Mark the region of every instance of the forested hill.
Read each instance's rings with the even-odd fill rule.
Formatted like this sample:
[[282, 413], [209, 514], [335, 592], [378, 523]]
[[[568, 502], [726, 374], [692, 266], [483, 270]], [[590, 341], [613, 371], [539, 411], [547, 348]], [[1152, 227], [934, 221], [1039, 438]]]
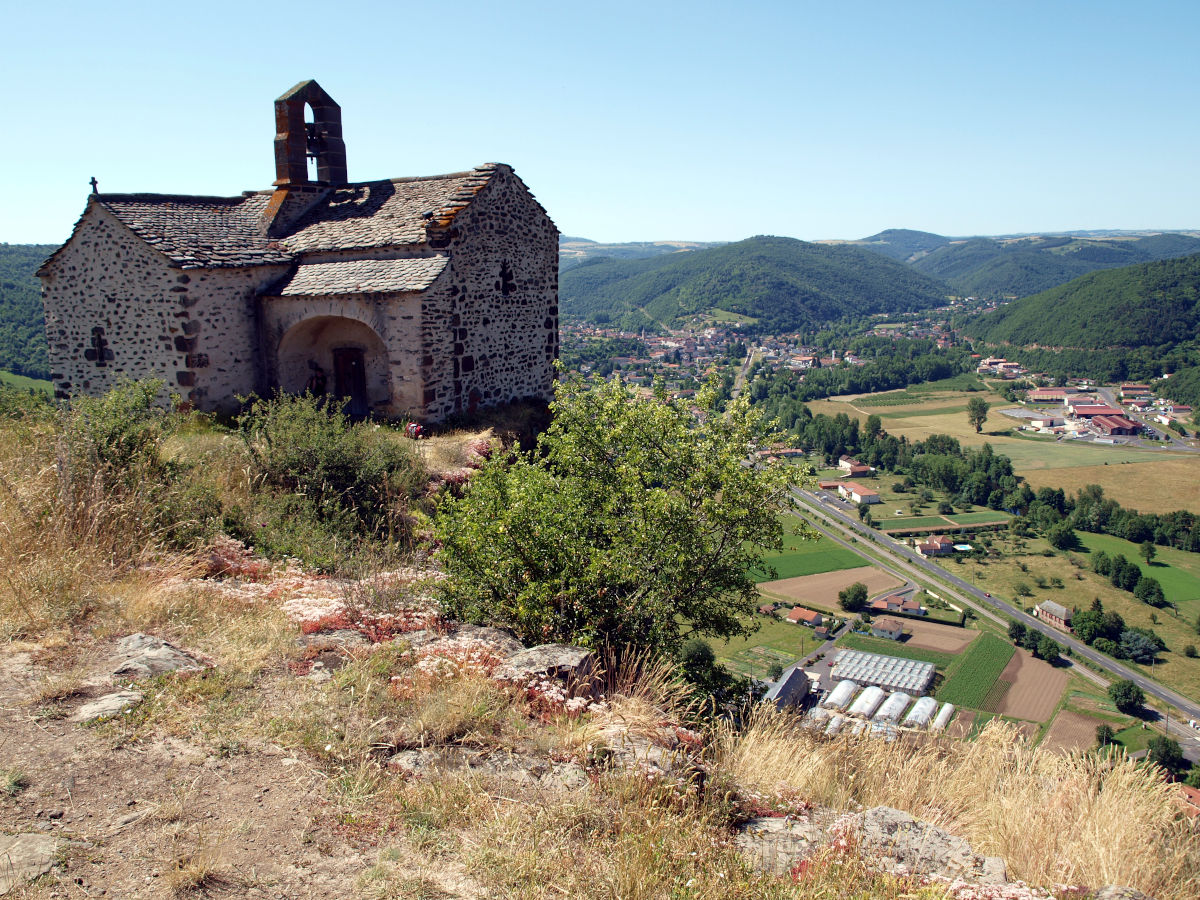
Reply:
[[45, 379], [49, 377], [48, 360], [39, 282], [34, 274], [39, 265], [56, 249], [57, 245], [0, 244], [0, 369], [5, 369], [34, 378]]
[[1003, 240], [980, 238], [952, 242], [912, 260], [911, 264], [916, 270], [945, 281], [960, 294], [997, 298], [1006, 296], [1025, 297], [1065, 283], [1077, 277], [1094, 271], [1183, 256], [1200, 252], [1200, 239], [1186, 234], [1158, 234], [1149, 236], [1106, 239], [1072, 236], [1038, 236]]
[[1200, 254], [1178, 259], [1170, 259], [1088, 274], [1058, 287], [1013, 302], [962, 327], [965, 334], [988, 342], [1030, 346], [1100, 349], [1117, 347], [1130, 348], [1147, 346], [1166, 347], [1197, 339], [1200, 322]]
[[745, 317], [747, 330], [771, 333], [791, 331], [855, 315], [926, 309], [945, 303], [947, 286], [906, 266], [856, 246], [813, 244], [789, 238], [759, 236], [714, 248], [641, 260], [594, 259], [560, 274], [560, 295], [564, 314], [633, 328], [663, 326], [700, 314], [716, 314], [718, 318]]
[[910, 262], [951, 243], [951, 238], [927, 232], [907, 229], [888, 229], [874, 235], [864, 238], [858, 243], [862, 246], [901, 262]]

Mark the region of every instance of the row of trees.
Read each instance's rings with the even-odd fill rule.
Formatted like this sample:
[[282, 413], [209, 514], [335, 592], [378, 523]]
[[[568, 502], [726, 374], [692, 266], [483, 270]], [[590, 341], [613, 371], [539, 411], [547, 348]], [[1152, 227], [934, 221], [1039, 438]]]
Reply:
[[1129, 659], [1142, 664], [1153, 663], [1159, 653], [1168, 649], [1161, 637], [1151, 629], [1127, 626], [1120, 614], [1114, 611], [1105, 611], [1102, 603], [1097, 597], [1088, 609], [1076, 612], [1072, 618], [1072, 628], [1077, 638], [1097, 650], [1118, 659]]

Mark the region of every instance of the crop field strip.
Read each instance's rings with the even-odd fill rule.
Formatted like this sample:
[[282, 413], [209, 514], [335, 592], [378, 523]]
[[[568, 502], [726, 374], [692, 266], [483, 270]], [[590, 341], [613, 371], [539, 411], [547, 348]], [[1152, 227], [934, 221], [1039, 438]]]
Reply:
[[981, 710], [993, 687], [1015, 652], [1013, 645], [1002, 639], [990, 634], [982, 634], [960, 658], [953, 672], [949, 672], [937, 695], [939, 700]]

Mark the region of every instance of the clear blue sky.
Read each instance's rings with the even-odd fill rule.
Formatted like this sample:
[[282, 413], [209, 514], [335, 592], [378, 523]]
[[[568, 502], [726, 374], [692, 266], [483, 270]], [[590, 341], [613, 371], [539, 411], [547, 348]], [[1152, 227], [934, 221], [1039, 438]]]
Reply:
[[894, 226], [958, 235], [1091, 228], [1200, 229], [1200, 51], [1200, 2], [1175, 2], [742, 2], [478, 3], [325, 2], [83, 3], [48, 1], [5, 6], [0, 69], [5, 87], [0, 242], [57, 242], [67, 238], [95, 174], [103, 191], [228, 194], [271, 186], [274, 98], [302, 79], [315, 78], [342, 106], [351, 180], [454, 172], [489, 160], [511, 163], [566, 233], [606, 241], [670, 239], [733, 240], [755, 234], [854, 239]]

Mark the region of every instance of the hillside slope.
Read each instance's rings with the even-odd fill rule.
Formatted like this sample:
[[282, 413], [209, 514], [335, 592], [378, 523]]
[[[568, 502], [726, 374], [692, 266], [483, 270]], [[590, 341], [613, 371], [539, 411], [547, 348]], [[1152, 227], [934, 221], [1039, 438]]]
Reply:
[[908, 229], [887, 229], [874, 235], [861, 239], [859, 245], [901, 262], [910, 262], [949, 244], [952, 240], [947, 237], [927, 232]]
[[1067, 236], [1035, 236], [1012, 240], [978, 238], [950, 243], [912, 261], [913, 268], [930, 276], [944, 280], [960, 293], [985, 297], [1028, 296], [1065, 283], [1087, 273], [1200, 252], [1200, 238], [1182, 234], [1160, 234], [1114, 240]]
[[56, 247], [56, 245], [26, 245], [0, 244], [0, 367], [26, 376], [43, 379], [49, 376], [48, 362], [40, 288], [40, 284], [34, 274], [37, 268]]
[[662, 255], [685, 252], [719, 246], [721, 242], [672, 241], [668, 240], [643, 242], [601, 243], [584, 238], [561, 235], [559, 239], [559, 257], [560, 271], [564, 271], [596, 258], [635, 259], [649, 258]]
[[560, 283], [562, 310], [569, 315], [599, 321], [621, 322], [630, 327], [668, 325], [698, 314], [712, 314], [714, 310], [749, 318], [748, 328], [766, 331], [786, 331], [818, 325], [847, 316], [930, 308], [943, 303], [947, 292], [943, 284], [875, 253], [854, 246], [814, 244], [788, 238], [760, 236], [715, 248], [643, 260], [596, 259], [562, 273]]
[[1141, 264], [1118, 269], [1091, 273], [1066, 284], [1011, 303], [964, 326], [965, 334], [994, 343], [1092, 349], [1172, 345], [1196, 339], [1200, 320], [1200, 254], [1192, 256]]

